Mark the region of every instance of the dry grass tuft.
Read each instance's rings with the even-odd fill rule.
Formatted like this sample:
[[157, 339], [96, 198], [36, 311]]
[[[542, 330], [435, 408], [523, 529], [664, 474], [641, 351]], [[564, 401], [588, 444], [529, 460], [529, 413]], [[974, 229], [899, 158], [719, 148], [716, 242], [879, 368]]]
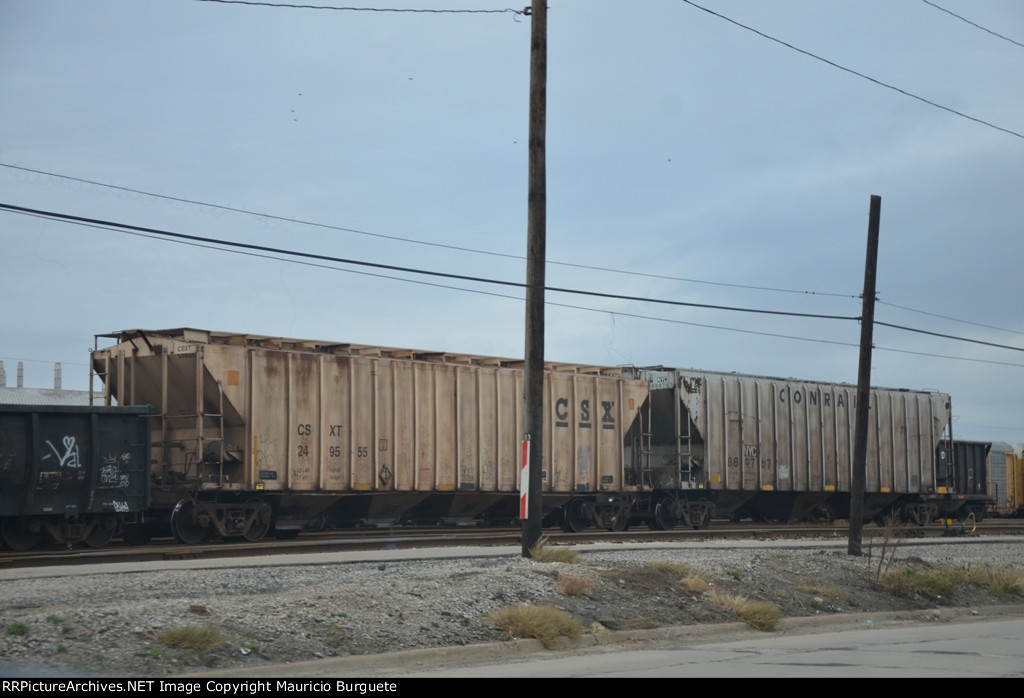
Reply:
[[219, 629], [211, 625], [189, 626], [182, 628], [166, 630], [156, 634], [156, 640], [161, 643], [170, 647], [185, 650], [209, 650], [222, 646], [227, 640], [226, 635]]
[[580, 554], [568, 547], [556, 546], [548, 546], [548, 536], [543, 536], [534, 547], [530, 549], [530, 558], [535, 561], [543, 563], [550, 562], [577, 563], [580, 561]]
[[677, 583], [682, 588], [688, 593], [692, 595], [696, 595], [702, 593], [709, 587], [710, 583], [709, 579], [699, 572], [695, 572], [680, 579]]
[[972, 571], [972, 582], [985, 589], [994, 596], [1000, 599], [1024, 598], [1024, 574], [1019, 570], [1007, 568], [998, 568], [983, 566]]
[[983, 566], [976, 568], [961, 568], [943, 567], [920, 571], [907, 567], [899, 567], [883, 572], [877, 582], [881, 585], [900, 596], [912, 596], [916, 594], [929, 594], [939, 596], [950, 596], [962, 587], [973, 586], [1001, 599], [1024, 598], [1024, 573], [1014, 569]]
[[837, 587], [831, 586], [823, 586], [812, 580], [806, 580], [795, 586], [796, 590], [800, 592], [817, 596], [845, 601], [848, 597], [846, 593]]
[[592, 588], [595, 582], [593, 579], [573, 575], [563, 574], [558, 576], [557, 581], [557, 590], [562, 594], [569, 596], [576, 596], [585, 592]]
[[734, 613], [742, 620], [755, 629], [762, 631], [770, 631], [775, 629], [783, 616], [782, 611], [772, 603], [761, 601], [755, 601], [740, 595], [723, 594], [716, 591], [709, 595], [708, 600], [717, 605]]
[[651, 561], [643, 564], [643, 569], [653, 572], [677, 577], [676, 584], [693, 596], [706, 590], [710, 583], [707, 577], [697, 570], [683, 563], [663, 561]]
[[522, 604], [515, 606], [505, 606], [486, 618], [494, 622], [512, 638], [536, 638], [548, 649], [553, 649], [558, 637], [577, 638], [583, 633], [579, 622], [569, 614], [550, 605], [536, 606], [529, 604]]

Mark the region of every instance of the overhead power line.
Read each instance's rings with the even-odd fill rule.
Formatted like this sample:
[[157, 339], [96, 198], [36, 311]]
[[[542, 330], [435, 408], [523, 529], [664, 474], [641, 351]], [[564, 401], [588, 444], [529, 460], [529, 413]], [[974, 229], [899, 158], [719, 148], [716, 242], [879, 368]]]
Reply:
[[898, 349], [876, 345], [873, 350], [878, 351], [899, 353], [952, 360], [966, 361], [974, 363], [979, 363], [1003, 366], [1024, 368], [1024, 364], [966, 357], [960, 357], [926, 352]]
[[1024, 134], [1005, 128], [945, 106], [844, 66], [805, 50], [709, 9], [689, 0], [682, 0], [682, 2], [771, 41], [838, 69], [856, 76], [934, 107], [972, 121], [1024, 140]]
[[931, 6], [964, 22], [974, 27], [1013, 44], [1024, 48], [1023, 44], [971, 21], [959, 15], [928, 0], [921, 0], [926, 4]]
[[[167, 200], [285, 222], [356, 234], [375, 238], [510, 259], [523, 260], [522, 256], [377, 233], [339, 226], [270, 214], [218, 204], [167, 195], [121, 186], [0, 162], [0, 167], [105, 188]], [[548, 260], [547, 264], [640, 277], [723, 287], [806, 295], [847, 298], [858, 298], [855, 294], [790, 289], [704, 280], [573, 263]], [[984, 324], [926, 311], [880, 300], [876, 303], [923, 315], [1015, 334], [1024, 334], [1024, 332]]]
[[498, 14], [509, 13], [519, 15], [530, 14], [525, 10], [515, 10], [510, 8], [500, 9], [430, 9], [396, 8], [347, 7], [339, 6], [307, 5], [281, 3], [259, 2], [248, 0], [196, 0], [200, 2], [211, 2], [225, 4], [232, 4], [281, 8], [324, 10], [364, 12], [400, 13], [453, 14]]
[[[332, 265], [300, 259], [289, 259], [253, 251], [230, 249], [212, 244], [204, 244], [186, 240], [168, 239], [146, 233], [114, 229], [107, 226], [85, 223], [75, 223], [80, 226], [114, 231], [160, 241], [177, 243], [226, 253], [237, 254], [334, 271], [341, 271], [348, 273], [383, 279], [518, 301], [523, 303], [524, 297], [495, 292], [450, 285], [418, 279], [413, 279], [362, 270], [341, 269]], [[854, 343], [798, 336], [739, 328], [730, 327], [662, 317], [562, 303], [545, 300], [545, 305], [555, 307], [658, 322], [784, 339], [852, 347], [859, 346]], [[972, 360], [964, 357], [946, 357], [959, 360]]]
[[[920, 334], [922, 334], [944, 338], [950, 338], [950, 336], [942, 333], [935, 332], [898, 325], [875, 320], [874, 323], [878, 325]], [[960, 341], [1017, 351], [1024, 352], [1024, 348], [1009, 346], [980, 340], [965, 338], [956, 338]]]
[[[442, 272], [297, 251], [186, 234], [103, 220], [29, 208], [0, 203], [0, 210], [52, 219], [77, 224], [101, 226], [111, 229], [146, 233], [171, 238], [236, 248], [365, 267], [487, 284], [527, 289], [529, 285], [524, 283]], [[816, 319], [857, 320], [857, 316], [845, 316], [794, 312], [697, 303], [664, 299], [656, 299], [560, 287], [544, 286], [545, 291], [620, 300], [737, 312]]]
[[[69, 176], [0, 162], [0, 167], [72, 181], [156, 198], [264, 218], [272, 220], [344, 232], [381, 239], [516, 260], [525, 260], [524, 256], [389, 235], [265, 213], [190, 199], [166, 195]], [[547, 260], [547, 264], [594, 271], [599, 271], [640, 277], [741, 289], [827, 297], [858, 298], [856, 294], [790, 289], [704, 280], [603, 267], [551, 260]]]
[[[526, 283], [506, 281], [335, 257], [247, 243], [242, 243], [167, 231], [23, 207], [0, 203], [0, 209], [15, 213], [45, 218], [88, 227], [97, 227], [132, 234], [142, 234], [179, 241], [184, 241], [227, 251], [223, 248], [238, 248], [246, 253], [259, 252], [393, 271], [524, 289], [528, 287]], [[859, 317], [803, 313], [686, 302], [546, 286], [545, 291], [610, 299], [684, 307], [814, 319], [853, 320], [861, 321]], [[1024, 348], [998, 344], [876, 321], [877, 325], [949, 339], [1023, 352]], [[630, 314], [611, 311], [602, 311], [624, 316]], [[715, 327], [696, 323], [683, 323], [709, 327]], [[828, 343], [842, 343], [808, 339]], [[413, 280], [399, 279], [403, 281], [421, 282]], [[771, 335], [796, 339], [782, 335]]]
[[913, 308], [893, 303], [877, 300], [878, 304], [896, 308], [907, 311], [938, 318], [1003, 332], [1024, 335], [1024, 331], [1014, 330], [957, 318], [949, 316]]
[[[416, 279], [412, 279], [367, 271], [341, 269], [327, 264], [299, 259], [287, 259], [253, 251], [230, 249], [218, 246], [198, 243], [185, 240], [165, 239], [149, 234], [130, 231], [117, 231], [150, 239], [189, 245], [221, 252], [244, 255], [335, 271], [340, 271], [377, 278], [518, 301], [523, 303], [524, 297]], [[793, 335], [689, 321], [615, 310], [611, 310], [545, 300], [547, 306], [608, 315], [615, 317], [635, 319], [772, 338], [854, 348], [859, 347], [857, 343]], [[874, 346], [875, 351], [899, 353], [975, 363], [981, 363], [1011, 367], [1024, 368], [1024, 364], [891, 348], [882, 346]], [[108, 226], [78, 223], [78, 225], [105, 230], [112, 230]], [[0, 359], [20, 360], [16, 357], [0, 357]], [[65, 361], [65, 364], [84, 365]]]

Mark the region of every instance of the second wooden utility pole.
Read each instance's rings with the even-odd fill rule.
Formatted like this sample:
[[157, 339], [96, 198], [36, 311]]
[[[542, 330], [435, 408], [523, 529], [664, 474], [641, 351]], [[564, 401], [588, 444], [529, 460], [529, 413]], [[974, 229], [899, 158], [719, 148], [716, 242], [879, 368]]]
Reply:
[[540, 541], [542, 530], [542, 487], [544, 428], [543, 415], [544, 357], [544, 302], [546, 247], [546, 173], [545, 166], [547, 26], [546, 22], [547, 0], [532, 0], [529, 127], [527, 278], [525, 330], [524, 421], [528, 438], [529, 460], [527, 495], [527, 517], [522, 523], [522, 556], [530, 558], [530, 552]]
[[870, 416], [870, 392], [873, 327], [878, 244], [880, 221], [880, 196], [872, 195], [870, 201], [869, 224], [864, 286], [862, 301], [861, 335], [853, 461], [852, 467], [849, 538], [847, 555], [862, 556], [862, 536], [868, 427]]

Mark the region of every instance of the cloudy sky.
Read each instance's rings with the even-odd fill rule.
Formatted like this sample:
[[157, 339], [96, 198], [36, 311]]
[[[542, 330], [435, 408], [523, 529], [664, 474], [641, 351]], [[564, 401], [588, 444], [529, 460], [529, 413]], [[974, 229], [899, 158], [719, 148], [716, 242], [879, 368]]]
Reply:
[[[841, 317], [818, 319], [548, 292], [546, 358], [603, 365], [658, 365], [856, 383], [861, 306], [870, 196], [881, 196], [876, 320], [933, 334], [877, 325], [871, 378], [880, 386], [939, 390], [952, 395], [955, 436], [983, 440], [1024, 441], [1024, 305], [1020, 302], [1024, 236], [1024, 5], [1015, 0], [681, 0], [549, 0], [547, 278], [549, 286], [656, 300]], [[0, 0], [0, 204], [355, 261], [520, 283], [525, 281], [530, 20], [515, 6], [483, 0], [360, 2], [364, 8], [495, 12], [389, 12], [291, 8], [190, 0]], [[24, 362], [26, 386], [50, 387], [54, 362], [62, 362], [65, 388], [86, 388], [92, 336], [124, 329], [181, 327], [514, 357], [523, 356], [524, 305], [520, 288], [267, 253], [260, 256], [0, 210], [0, 356], [12, 386], [17, 362]]]

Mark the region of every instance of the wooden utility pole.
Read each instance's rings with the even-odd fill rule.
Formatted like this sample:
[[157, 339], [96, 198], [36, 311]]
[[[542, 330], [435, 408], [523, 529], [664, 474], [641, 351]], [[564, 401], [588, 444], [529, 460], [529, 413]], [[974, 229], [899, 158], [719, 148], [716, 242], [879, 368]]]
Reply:
[[544, 298], [546, 251], [546, 174], [545, 163], [547, 35], [546, 0], [532, 0], [531, 13], [532, 19], [531, 42], [529, 126], [527, 279], [525, 331], [524, 421], [527, 432], [529, 455], [527, 517], [522, 523], [522, 556], [527, 557], [540, 540], [542, 532], [542, 492], [544, 411], [543, 406], [544, 366]]
[[854, 451], [852, 467], [849, 538], [848, 545], [848, 555], [860, 556], [862, 552], [862, 539], [867, 441], [870, 414], [870, 389], [877, 258], [880, 218], [880, 196], [872, 195], [870, 201], [869, 224], [862, 307], [860, 356], [859, 362]]

